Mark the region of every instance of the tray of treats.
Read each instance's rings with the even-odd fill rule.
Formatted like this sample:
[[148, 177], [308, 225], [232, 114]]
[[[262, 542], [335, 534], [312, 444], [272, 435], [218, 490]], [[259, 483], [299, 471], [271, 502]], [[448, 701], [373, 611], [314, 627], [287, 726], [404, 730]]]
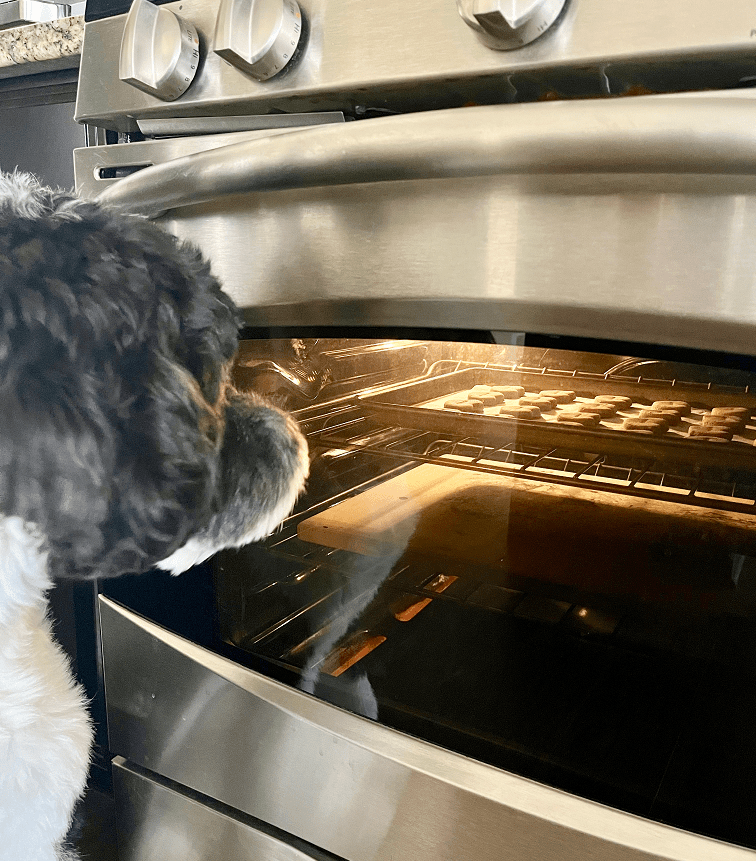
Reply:
[[567, 374], [518, 371], [487, 367], [466, 369], [385, 388], [378, 392], [359, 395], [358, 400], [368, 411], [395, 425], [472, 437], [501, 446], [516, 441], [527, 445], [577, 447], [594, 453], [623, 454], [669, 460], [694, 459], [702, 463], [735, 468], [756, 469], [756, 395], [740, 390], [607, 377], [585, 378]]

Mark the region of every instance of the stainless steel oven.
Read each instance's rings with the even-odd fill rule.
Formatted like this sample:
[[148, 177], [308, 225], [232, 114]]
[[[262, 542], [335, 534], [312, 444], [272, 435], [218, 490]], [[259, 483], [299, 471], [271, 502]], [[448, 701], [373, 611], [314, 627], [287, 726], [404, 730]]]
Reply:
[[296, 413], [311, 442], [312, 478], [293, 515], [265, 542], [219, 556], [178, 579], [156, 573], [102, 585], [100, 621], [109, 733], [123, 861], [152, 858], [325, 859], [733, 859], [754, 857], [756, 569], [756, 371], [754, 282], [756, 17], [750, 3], [732, 0], [713, 12], [708, 4], [577, 0], [438, 0], [412, 10], [392, 1], [182, 0], [158, 6], [139, 0], [129, 8], [89, 0], [77, 110], [94, 143], [74, 154], [78, 190], [150, 217], [203, 248], [246, 319], [235, 372], [237, 385], [262, 391]]

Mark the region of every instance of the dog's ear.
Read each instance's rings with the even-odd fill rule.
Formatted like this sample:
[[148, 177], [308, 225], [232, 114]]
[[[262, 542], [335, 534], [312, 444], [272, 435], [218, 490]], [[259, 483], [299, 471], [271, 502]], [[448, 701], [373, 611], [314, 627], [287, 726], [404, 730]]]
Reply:
[[151, 224], [41, 189], [26, 188], [23, 206], [3, 206], [0, 182], [0, 511], [36, 524], [49, 545], [51, 572], [58, 575], [91, 576], [145, 570], [170, 553], [211, 518], [223, 412], [216, 404], [224, 366], [235, 351], [238, 319], [198, 253], [180, 247], [174, 237]]

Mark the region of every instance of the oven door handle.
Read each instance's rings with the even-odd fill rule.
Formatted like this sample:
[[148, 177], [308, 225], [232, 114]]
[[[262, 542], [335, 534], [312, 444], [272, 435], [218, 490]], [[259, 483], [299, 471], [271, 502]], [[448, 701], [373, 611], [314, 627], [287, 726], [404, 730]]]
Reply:
[[128, 211], [154, 217], [166, 211], [237, 194], [348, 184], [513, 174], [701, 174], [756, 175], [756, 101], [738, 97], [727, 98], [654, 96], [619, 99], [469, 107], [400, 115], [336, 125], [315, 126], [280, 135], [231, 144], [148, 167], [112, 184], [98, 196], [104, 202], [120, 205]]

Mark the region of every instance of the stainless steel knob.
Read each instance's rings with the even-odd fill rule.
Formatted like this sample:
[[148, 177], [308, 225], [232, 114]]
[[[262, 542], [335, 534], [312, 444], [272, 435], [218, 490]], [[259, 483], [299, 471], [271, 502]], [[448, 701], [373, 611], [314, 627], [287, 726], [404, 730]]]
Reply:
[[496, 50], [510, 50], [519, 48], [535, 40], [549, 29], [555, 21], [564, 7], [566, 0], [457, 0], [459, 13], [465, 22], [474, 30], [485, 45]]
[[173, 101], [183, 94], [194, 79], [199, 61], [199, 41], [195, 27], [164, 7], [158, 7], [148, 0], [133, 0], [127, 17], [122, 39], [119, 66], [119, 79], [165, 101]]
[[279, 73], [290, 61], [298, 45], [302, 31], [302, 21], [300, 9], [295, 0], [221, 0], [214, 35], [214, 52], [259, 81], [264, 81]]

